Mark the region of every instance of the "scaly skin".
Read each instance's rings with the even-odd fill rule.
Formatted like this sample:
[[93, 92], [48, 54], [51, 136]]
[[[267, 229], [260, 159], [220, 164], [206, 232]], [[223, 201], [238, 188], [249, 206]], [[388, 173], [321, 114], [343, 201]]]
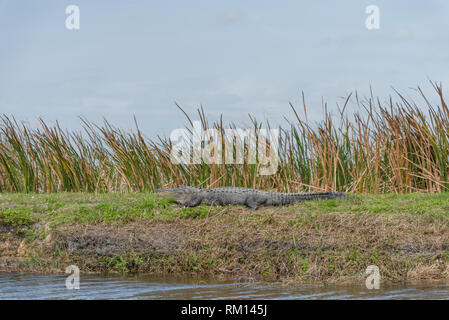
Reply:
[[245, 205], [250, 209], [255, 210], [262, 205], [271, 206], [288, 205], [297, 202], [318, 199], [349, 199], [346, 195], [342, 193], [331, 192], [321, 193], [285, 193], [271, 192], [253, 189], [236, 187], [223, 187], [208, 189], [204, 189], [188, 186], [179, 186], [181, 187], [170, 189], [156, 189], [155, 192], [165, 197], [172, 197], [184, 207], [194, 207], [199, 205], [203, 202], [213, 205]]

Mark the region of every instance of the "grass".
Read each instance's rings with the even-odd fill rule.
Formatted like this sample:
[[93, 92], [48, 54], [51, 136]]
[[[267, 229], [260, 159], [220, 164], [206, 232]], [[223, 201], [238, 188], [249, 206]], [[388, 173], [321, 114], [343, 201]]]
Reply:
[[[173, 164], [170, 159], [174, 142], [167, 138], [148, 139], [144, 136], [137, 125], [135, 131], [125, 131], [115, 127], [106, 121], [101, 125], [95, 125], [82, 117], [82, 132], [67, 132], [57, 125], [50, 127], [40, 118], [38, 126], [31, 126], [4, 115], [0, 119], [0, 192], [15, 192], [48, 193], [65, 191], [72, 192], [149, 192], [156, 188], [182, 184], [207, 187], [228, 186], [239, 186], [291, 192], [300, 191], [327, 191], [332, 190], [361, 193], [399, 193], [422, 192], [434, 193], [447, 191], [449, 186], [449, 110], [445, 101], [441, 85], [433, 83], [438, 103], [433, 104], [418, 86], [417, 92], [421, 94], [421, 102], [415, 102], [394, 90], [394, 96], [384, 100], [373, 95], [366, 98], [359, 97], [357, 92], [348, 95], [344, 105], [339, 107], [337, 116], [332, 116], [324, 103], [324, 119], [317, 123], [309, 123], [307, 115], [310, 108], [303, 99], [302, 113], [291, 104], [292, 114], [297, 119], [288, 122], [287, 128], [280, 128], [278, 157], [280, 166], [275, 174], [266, 176], [258, 175], [259, 165], [248, 163], [248, 145], [255, 141], [245, 140], [245, 164], [225, 164], [225, 155], [221, 159], [223, 164]], [[226, 125], [220, 116], [219, 121], [210, 122], [206, 117], [203, 109], [198, 109], [198, 115], [204, 129], [214, 128], [223, 133], [226, 129], [237, 127], [232, 123]], [[253, 127], [247, 128], [256, 133], [260, 131], [262, 124], [251, 117]], [[215, 142], [223, 144], [230, 138], [223, 135]], [[190, 116], [181, 109], [187, 117], [189, 130], [192, 122]], [[349, 113], [350, 106], [359, 111]]]
[[14, 226], [26, 226], [30, 225], [33, 221], [31, 217], [31, 209], [29, 208], [23, 208], [17, 209], [5, 208], [0, 211], [0, 223], [3, 224]]
[[[180, 208], [170, 199], [159, 197], [152, 193], [137, 193], [119, 194], [115, 193], [103, 194], [69, 193], [63, 192], [49, 195], [45, 194], [38, 194], [8, 193], [0, 194], [0, 218], [3, 223], [18, 225], [29, 225], [36, 219], [47, 222], [89, 224], [96, 224], [105, 222], [124, 223], [141, 220], [164, 221], [172, 221], [177, 218], [192, 219], [204, 219], [212, 216], [223, 210], [223, 207], [218, 207], [203, 205], [192, 208]], [[282, 208], [283, 211], [289, 211], [293, 212], [299, 210], [306, 214], [319, 213], [345, 212], [357, 214], [376, 214], [391, 215], [396, 214], [419, 215], [421, 219], [427, 217], [435, 219], [449, 217], [449, 193], [433, 194], [412, 194], [359, 195], [362, 200], [341, 201], [333, 200], [309, 201]], [[273, 212], [269, 211], [264, 218], [266, 224], [273, 218]]]
[[[431, 194], [406, 194], [360, 195], [360, 200], [339, 201], [331, 200], [306, 202], [284, 207], [263, 207], [256, 211], [250, 211], [242, 206], [212, 207], [203, 205], [195, 208], [180, 208], [169, 200], [160, 198], [152, 193], [102, 194], [61, 192], [53, 194], [32, 194], [6, 193], [0, 194], [1, 211], [22, 227], [22, 233], [1, 233], [6, 245], [0, 246], [0, 253], [22, 261], [13, 271], [60, 272], [69, 264], [76, 264], [84, 273], [103, 272], [169, 274], [189, 274], [250, 280], [255, 279], [291, 281], [296, 283], [360, 281], [367, 266], [373, 264], [379, 266], [383, 281], [432, 280], [448, 279], [449, 273], [449, 193]], [[27, 248], [25, 256], [14, 258], [24, 239]]]
[[62, 192], [53, 194], [28, 194], [18, 193], [0, 194], [0, 218], [3, 223], [29, 225], [35, 219], [53, 224], [74, 223], [83, 225], [87, 224], [112, 223], [124, 223], [148, 219], [155, 221], [171, 221], [177, 218], [203, 218], [218, 212], [218, 208], [203, 206], [192, 208], [180, 208], [170, 199], [159, 197], [151, 193], [140, 193], [118, 194], [114, 193], [104, 194], [69, 193]]

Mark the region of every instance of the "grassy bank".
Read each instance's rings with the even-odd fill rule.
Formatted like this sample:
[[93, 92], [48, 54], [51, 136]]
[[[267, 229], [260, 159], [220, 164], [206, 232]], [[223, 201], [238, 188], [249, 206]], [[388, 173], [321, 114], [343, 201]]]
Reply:
[[104, 194], [76, 193], [35, 194], [1, 193], [0, 198], [0, 271], [39, 272], [63, 272], [68, 265], [75, 264], [84, 272], [110, 272], [168, 274], [191, 274], [238, 279], [258, 279], [300, 282], [324, 282], [363, 281], [363, 272], [368, 265], [378, 265], [383, 281], [432, 280], [449, 279], [449, 194], [411, 194], [361, 195], [360, 200], [340, 201], [312, 201], [287, 207], [273, 208], [267, 207], [253, 212], [240, 206], [181, 208], [150, 193]]

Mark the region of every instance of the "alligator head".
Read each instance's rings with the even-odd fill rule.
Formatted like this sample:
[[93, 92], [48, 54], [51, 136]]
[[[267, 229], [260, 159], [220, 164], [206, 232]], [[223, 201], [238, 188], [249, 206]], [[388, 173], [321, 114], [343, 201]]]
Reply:
[[181, 203], [188, 202], [186, 201], [191, 201], [196, 198], [201, 191], [201, 189], [196, 187], [188, 186], [180, 186], [176, 188], [166, 189], [156, 189], [155, 192], [156, 193], [164, 197], [166, 197], [173, 198], [176, 202]]

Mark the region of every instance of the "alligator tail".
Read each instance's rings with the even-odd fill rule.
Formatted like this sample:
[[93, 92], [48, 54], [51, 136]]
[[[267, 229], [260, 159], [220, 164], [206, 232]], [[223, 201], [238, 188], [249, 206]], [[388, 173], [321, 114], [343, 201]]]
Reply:
[[315, 193], [295, 194], [291, 194], [291, 195], [295, 201], [304, 201], [318, 199], [340, 199], [345, 200], [349, 199], [349, 198], [346, 194], [338, 192], [327, 192], [323, 193]]

